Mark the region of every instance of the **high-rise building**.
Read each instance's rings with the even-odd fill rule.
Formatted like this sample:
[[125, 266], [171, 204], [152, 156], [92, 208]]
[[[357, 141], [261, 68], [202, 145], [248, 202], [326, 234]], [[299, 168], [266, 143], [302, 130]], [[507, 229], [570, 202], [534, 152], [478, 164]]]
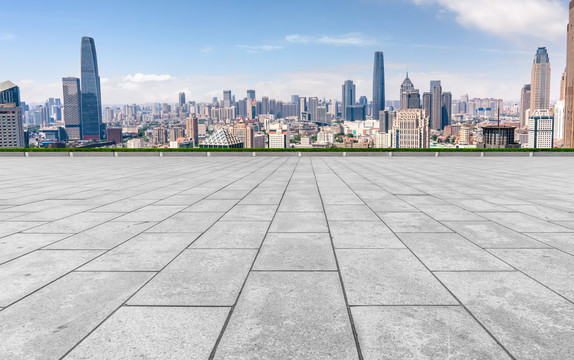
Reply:
[[269, 97], [265, 96], [263, 96], [261, 102], [261, 114], [265, 114], [264, 115], [270, 114], [270, 102]]
[[429, 123], [429, 118], [423, 109], [409, 109], [407, 110], [400, 110], [396, 111], [396, 116], [393, 122], [391, 134], [392, 148], [427, 148], [430, 146]]
[[428, 116], [430, 116], [431, 112], [432, 104], [432, 93], [428, 92], [425, 92], [423, 95], [423, 109], [427, 115]]
[[185, 107], [186, 103], [186, 96], [184, 92], [180, 92], [182, 93], [179, 93], [179, 107], [181, 108]]
[[346, 80], [342, 87], [342, 116], [346, 118], [347, 111], [347, 107], [356, 105], [356, 87], [352, 80]]
[[224, 108], [228, 108], [232, 106], [232, 97], [231, 90], [225, 90], [223, 93]]
[[254, 90], [247, 90], [247, 99], [250, 100], [256, 100], [256, 91]]
[[291, 98], [291, 103], [296, 105], [296, 116], [299, 117], [300, 115], [301, 110], [300, 109], [300, 96], [298, 95], [292, 95]]
[[195, 146], [197, 146], [199, 142], [199, 122], [197, 117], [193, 116], [192, 116], [186, 119], [186, 130], [187, 138], [192, 140]]
[[533, 111], [528, 120], [528, 148], [554, 148], [554, 117], [551, 115], [549, 110], [537, 110], [539, 109]]
[[19, 87], [9, 81], [0, 83], [0, 148], [22, 148], [26, 147], [23, 125], [23, 117]]
[[[384, 60], [384, 52], [376, 52], [374, 58], [373, 85], [373, 93], [372, 112], [374, 120], [379, 120], [380, 111], [385, 110], [385, 83]], [[345, 116], [345, 105], [343, 105], [343, 116]]]
[[268, 135], [268, 142], [269, 148], [290, 148], [290, 141], [289, 137], [288, 126], [283, 124], [271, 124]]
[[563, 140], [564, 138], [565, 104], [565, 100], [559, 100], [554, 107], [554, 138], [557, 140]]
[[168, 143], [168, 132], [166, 128], [160, 127], [152, 130], [152, 140], [155, 144], [162, 145]]
[[310, 120], [314, 122], [316, 122], [318, 117], [317, 110], [319, 105], [318, 104], [318, 98], [316, 97], [311, 97], [310, 99], [309, 97], [308, 112], [310, 115]]
[[569, 7], [569, 23], [567, 29], [567, 56], [566, 79], [565, 108], [565, 117], [564, 140], [564, 147], [569, 148], [574, 147], [574, 0], [571, 0]]
[[101, 139], [102, 123], [101, 92], [96, 50], [94, 39], [87, 37], [83, 37], [81, 44], [81, 83], [82, 105], [82, 117], [81, 121], [82, 135], [82, 139], [87, 140], [97, 140]]
[[406, 77], [401, 86], [400, 93], [400, 109], [403, 110], [410, 108], [408, 106], [409, 101], [408, 100], [410, 92], [415, 89], [414, 85], [409, 77], [407, 72]]
[[531, 84], [526, 84], [522, 89], [521, 93], [520, 116], [520, 127], [523, 128], [526, 126], [527, 118], [527, 112], [530, 108], [531, 94]]
[[254, 127], [250, 124], [246, 124], [243, 120], [239, 120], [239, 121], [235, 123], [231, 130], [233, 135], [242, 142], [245, 148], [254, 148]]
[[536, 110], [543, 109], [549, 110], [550, 106], [550, 96], [551, 74], [551, 68], [548, 53], [546, 47], [542, 47], [537, 50], [532, 69], [531, 90], [530, 110], [531, 114]]
[[73, 77], [67, 77], [62, 79], [63, 89], [64, 111], [63, 111], [65, 127], [68, 139], [73, 140], [78, 140], [82, 139], [81, 122], [81, 117], [82, 113], [81, 108], [81, 98], [80, 79]]
[[431, 81], [431, 95], [432, 93], [431, 101], [430, 124], [431, 129], [436, 130], [442, 130], [442, 108], [443, 110], [442, 103], [442, 87], [440, 81]]
[[299, 119], [300, 121], [307, 120], [305, 115], [303, 115], [307, 113], [307, 101], [306, 97], [300, 97], [299, 106]]
[[444, 92], [442, 95], [442, 123], [441, 127], [443, 130], [445, 126], [448, 126], [452, 124], [452, 94], [449, 92]]
[[122, 144], [123, 140], [122, 128], [106, 128], [106, 137], [108, 142], [113, 142], [116, 144]]

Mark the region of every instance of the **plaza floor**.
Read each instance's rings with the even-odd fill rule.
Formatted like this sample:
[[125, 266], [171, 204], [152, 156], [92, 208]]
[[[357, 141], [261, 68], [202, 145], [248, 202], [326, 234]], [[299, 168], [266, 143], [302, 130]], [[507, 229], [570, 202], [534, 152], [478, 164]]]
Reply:
[[250, 157], [32, 158], [0, 158], [0, 359], [507, 359], [574, 359], [574, 158], [503, 158]]

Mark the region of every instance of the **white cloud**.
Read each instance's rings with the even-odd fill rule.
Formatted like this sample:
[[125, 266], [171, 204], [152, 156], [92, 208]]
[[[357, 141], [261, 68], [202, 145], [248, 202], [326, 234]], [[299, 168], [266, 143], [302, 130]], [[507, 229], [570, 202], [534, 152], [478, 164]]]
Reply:
[[286, 36], [285, 40], [292, 43], [309, 44], [319, 44], [341, 46], [366, 46], [374, 44], [376, 42], [374, 40], [360, 33], [348, 33], [346, 34], [333, 36], [321, 35], [316, 36], [312, 35], [306, 35], [294, 34]]
[[212, 53], [214, 49], [211, 47], [206, 47], [200, 50], [200, 52], [204, 54], [208, 54]]
[[276, 50], [283, 49], [283, 46], [273, 45], [254, 45], [256, 46], [250, 45], [237, 45], [238, 48], [245, 49], [246, 51], [255, 53], [256, 52], [264, 52]]
[[153, 81], [157, 82], [166, 81], [174, 79], [171, 75], [165, 74], [164, 75], [148, 74], [137, 73], [133, 75], [128, 75], [124, 77], [123, 78], [124, 81], [134, 83], [149, 82]]
[[0, 33], [0, 41], [11, 41], [15, 40], [15, 36], [14, 34], [6, 33]]
[[555, 42], [562, 41], [565, 36], [568, 19], [568, 9], [565, 1], [555, 0], [410, 0], [419, 5], [438, 4], [445, 10], [455, 13], [457, 22], [467, 28], [477, 28], [491, 34], [511, 38], [526, 36]]

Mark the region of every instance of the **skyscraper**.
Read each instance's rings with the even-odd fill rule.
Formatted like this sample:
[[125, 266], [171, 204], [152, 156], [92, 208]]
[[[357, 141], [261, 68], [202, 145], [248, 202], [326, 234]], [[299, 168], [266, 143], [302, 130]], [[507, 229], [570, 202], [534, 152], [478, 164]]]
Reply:
[[311, 97], [310, 99], [309, 97], [308, 111], [310, 115], [311, 119], [311, 121], [316, 122], [318, 117], [317, 108], [318, 110], [318, 98], [316, 97]]
[[346, 80], [342, 87], [342, 116], [346, 118], [347, 111], [347, 107], [352, 106], [354, 106], [356, 102], [356, 88], [352, 80]]
[[[374, 120], [379, 120], [380, 111], [385, 110], [385, 84], [384, 61], [384, 56], [383, 52], [376, 52], [374, 58], [373, 85], [373, 100], [372, 111]], [[344, 103], [342, 111], [344, 117], [346, 113], [345, 110], [345, 104]]]
[[184, 92], [180, 92], [182, 93], [179, 93], [179, 107], [182, 108], [185, 106], [186, 102], [186, 96]]
[[442, 87], [440, 81], [431, 81], [431, 92], [432, 96], [431, 101], [430, 125], [431, 129], [436, 130], [442, 130]]
[[87, 37], [83, 37], [81, 44], [81, 82], [82, 104], [82, 117], [81, 121], [82, 135], [82, 139], [87, 140], [99, 140], [101, 135], [102, 127], [101, 92], [96, 50], [94, 39]]
[[248, 100], [256, 100], [256, 91], [254, 90], [247, 90], [247, 96]]
[[[64, 116], [65, 127], [67, 135], [70, 140], [78, 140], [82, 139], [81, 122], [81, 113], [82, 115], [81, 100], [80, 79], [73, 77], [67, 77], [62, 79], [63, 86]], [[111, 118], [106, 120], [111, 121]]]
[[569, 148], [574, 147], [574, 0], [570, 2], [569, 11], [569, 23], [567, 29], [567, 57], [566, 80], [565, 109], [564, 143], [564, 147]]
[[431, 115], [432, 99], [432, 93], [428, 92], [425, 92], [423, 95], [423, 110], [425, 110], [426, 116], [430, 116]]
[[551, 68], [548, 53], [546, 47], [542, 47], [537, 50], [532, 69], [531, 92], [530, 108], [531, 115], [535, 110], [544, 109], [549, 109], [550, 105]]
[[441, 127], [443, 130], [445, 126], [448, 126], [452, 124], [452, 93], [448, 92], [444, 92], [442, 95], [442, 123]]
[[25, 148], [25, 142], [23, 126], [23, 121], [19, 87], [9, 81], [0, 83], [0, 148]]
[[414, 90], [414, 85], [410, 79], [407, 72], [406, 77], [401, 86], [400, 95], [400, 108], [401, 110], [408, 109], [408, 96], [411, 90]]
[[232, 97], [231, 90], [226, 90], [223, 92], [224, 108], [228, 108], [232, 106]]
[[526, 84], [522, 89], [521, 93], [520, 114], [520, 127], [523, 128], [525, 127], [527, 120], [527, 112], [530, 108], [531, 94], [531, 84]]

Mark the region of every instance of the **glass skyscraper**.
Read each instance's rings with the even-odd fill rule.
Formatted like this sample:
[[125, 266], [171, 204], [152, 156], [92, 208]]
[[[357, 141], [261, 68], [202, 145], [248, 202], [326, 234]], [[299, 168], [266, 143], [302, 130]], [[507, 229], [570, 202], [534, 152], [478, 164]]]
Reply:
[[384, 56], [383, 52], [375, 52], [374, 64], [373, 93], [373, 107], [372, 111], [374, 120], [379, 120], [379, 112], [385, 109], [385, 85], [384, 62]]
[[81, 120], [82, 126], [82, 139], [87, 140], [100, 139], [102, 128], [101, 94], [100, 83], [100, 79], [98, 70], [96, 50], [94, 40], [89, 37], [83, 37], [81, 45], [81, 83], [82, 105], [82, 116]]

